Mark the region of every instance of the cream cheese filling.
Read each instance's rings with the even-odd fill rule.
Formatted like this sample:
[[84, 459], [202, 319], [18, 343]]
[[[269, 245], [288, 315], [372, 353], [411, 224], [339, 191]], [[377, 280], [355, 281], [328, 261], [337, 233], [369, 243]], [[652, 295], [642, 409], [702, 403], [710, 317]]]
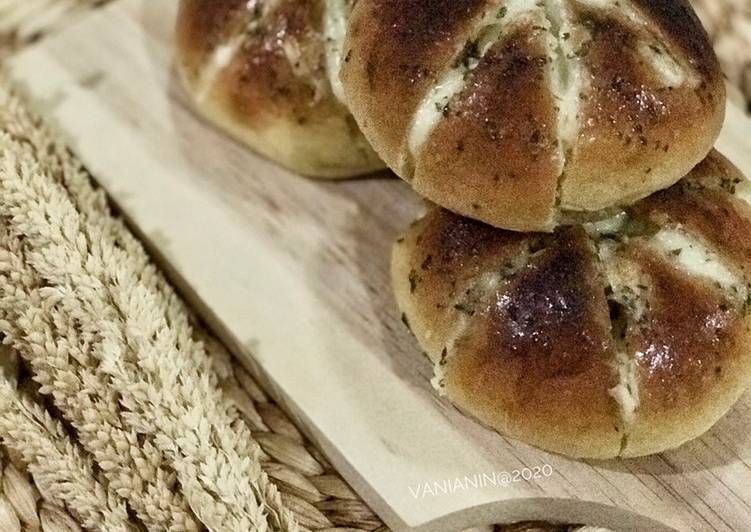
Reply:
[[651, 240], [651, 244], [662, 253], [672, 257], [677, 266], [690, 275], [706, 278], [727, 290], [743, 285], [739, 278], [726, 267], [719, 256], [697, 239], [689, 235], [679, 228], [661, 229]]
[[323, 32], [326, 62], [326, 68], [333, 94], [340, 102], [345, 103], [345, 92], [339, 75], [342, 68], [344, 44], [347, 30], [348, 0], [325, 0], [325, 11], [323, 23]]

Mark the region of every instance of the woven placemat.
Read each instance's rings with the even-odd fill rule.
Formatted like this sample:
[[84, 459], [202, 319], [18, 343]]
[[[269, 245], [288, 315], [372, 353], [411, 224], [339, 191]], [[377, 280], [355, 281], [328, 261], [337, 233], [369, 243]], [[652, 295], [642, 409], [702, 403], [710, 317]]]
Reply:
[[[201, 529], [208, 523], [218, 530], [387, 530], [260, 386], [193, 317], [122, 222], [112, 216], [103, 193], [95, 187], [78, 160], [24, 106], [0, 80], [0, 334], [7, 346], [0, 348], [4, 379], [0, 380], [0, 436], [5, 444], [0, 453], [0, 530], [128, 530]], [[0, 55], [12, 53], [104, 2], [88, 0], [0, 0]], [[744, 0], [696, 0], [737, 90], [732, 97], [739, 101], [751, 94], [749, 76], [748, 9]], [[478, 530], [556, 532], [597, 529], [544, 523], [488, 526]], [[55, 273], [72, 265], [79, 268], [64, 278]], [[172, 365], [164, 363], [164, 349], [170, 353]], [[191, 399], [201, 397], [200, 409]]]

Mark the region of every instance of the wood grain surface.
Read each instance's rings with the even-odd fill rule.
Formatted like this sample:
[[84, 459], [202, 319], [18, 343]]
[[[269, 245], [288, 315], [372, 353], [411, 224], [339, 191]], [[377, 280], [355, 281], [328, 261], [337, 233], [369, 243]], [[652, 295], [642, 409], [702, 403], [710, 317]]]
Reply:
[[[429, 385], [432, 369], [400, 322], [389, 284], [388, 259], [392, 241], [422, 210], [421, 201], [404, 184], [388, 175], [341, 183], [317, 182], [294, 176], [257, 157], [195, 117], [173, 74], [171, 37], [176, 7], [174, 0], [120, 0], [17, 56], [10, 65], [12, 76], [22, 84], [40, 110], [57, 125], [193, 304], [297, 419], [368, 503], [396, 530], [448, 531], [494, 522], [539, 519], [585, 522], [621, 530], [739, 531], [751, 529], [751, 396], [747, 395], [710, 433], [678, 450], [635, 461], [582, 462], [547, 453], [489, 431], [438, 398]], [[751, 124], [732, 107], [719, 147], [745, 171], [751, 174]], [[539, 475], [528, 481], [526, 470]]]

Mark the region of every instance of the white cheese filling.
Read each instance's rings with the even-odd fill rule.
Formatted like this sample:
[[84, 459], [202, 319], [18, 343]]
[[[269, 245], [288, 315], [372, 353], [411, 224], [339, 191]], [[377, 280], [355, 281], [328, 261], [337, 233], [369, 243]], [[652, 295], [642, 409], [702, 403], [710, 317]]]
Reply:
[[670, 54], [666, 48], [660, 44], [654, 43], [644, 43], [640, 45], [640, 52], [647, 60], [651, 65], [654, 71], [659, 75], [660, 79], [665, 87], [678, 87], [687, 83], [687, 73]]
[[623, 230], [629, 218], [627, 213], [623, 212], [609, 218], [585, 224], [584, 227], [587, 232], [590, 236], [599, 236], [616, 235]]
[[636, 411], [640, 405], [638, 382], [638, 375], [636, 362], [634, 357], [623, 351], [616, 352], [616, 367], [619, 379], [619, 383], [609, 391], [611, 395], [620, 406], [623, 418], [623, 422], [626, 429], [633, 424]]
[[550, 64], [551, 74], [551, 88], [557, 103], [557, 128], [561, 152], [561, 165], [565, 165], [565, 158], [570, 148], [575, 144], [579, 129], [580, 121], [581, 94], [584, 83], [581, 61], [577, 54], [571, 37], [574, 32], [566, 0], [544, 0], [544, 8], [551, 27], [548, 45], [551, 52], [552, 60]]
[[344, 43], [346, 38], [348, 7], [348, 0], [325, 0], [325, 12], [323, 24], [323, 31], [327, 71], [330, 83], [334, 95], [340, 102], [345, 103], [345, 96], [343, 86], [339, 76], [342, 67]]
[[688, 235], [679, 229], [663, 229], [652, 238], [651, 243], [662, 252], [673, 257], [678, 266], [691, 275], [704, 277], [718, 284], [724, 289], [732, 289], [741, 285], [740, 281], [722, 262], [719, 256], [697, 240]]

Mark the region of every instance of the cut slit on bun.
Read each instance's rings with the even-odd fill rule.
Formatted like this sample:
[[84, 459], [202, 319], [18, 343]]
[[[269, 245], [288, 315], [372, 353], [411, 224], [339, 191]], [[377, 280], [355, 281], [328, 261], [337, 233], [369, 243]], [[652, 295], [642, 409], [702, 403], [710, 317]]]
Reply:
[[393, 247], [392, 274], [398, 303], [414, 335], [436, 365], [434, 385], [456, 405], [498, 431], [544, 449], [579, 458], [636, 457], [671, 449], [703, 434], [735, 404], [751, 380], [751, 245], [746, 237], [751, 231], [750, 184], [726, 159], [714, 152], [683, 180], [606, 220], [561, 228], [554, 234], [506, 232], [434, 207]]
[[178, 67], [186, 89], [196, 109], [209, 120], [258, 152], [297, 173], [313, 177], [342, 178], [366, 174], [385, 167], [362, 135], [348, 110], [335, 96], [339, 93], [338, 72], [349, 4], [348, 0], [316, 0], [300, 2], [293, 0], [181, 0], [177, 26]]
[[719, 65], [704, 30], [688, 4], [683, 0], [425, 0], [359, 0], [350, 18], [341, 78], [348, 105], [371, 144], [391, 168], [411, 183], [417, 192], [442, 207], [500, 228], [522, 231], [550, 231], [564, 222], [565, 211], [597, 211], [616, 206], [625, 206], [675, 183], [707, 155], [718, 135], [724, 117], [725, 89]]

